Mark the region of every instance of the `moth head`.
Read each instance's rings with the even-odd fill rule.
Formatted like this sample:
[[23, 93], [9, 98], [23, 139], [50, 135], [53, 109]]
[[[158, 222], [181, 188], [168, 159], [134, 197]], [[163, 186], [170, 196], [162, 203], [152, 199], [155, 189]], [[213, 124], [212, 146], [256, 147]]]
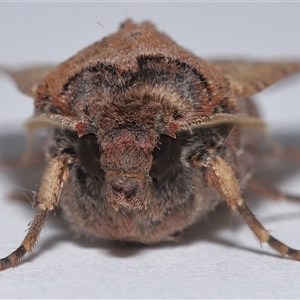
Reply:
[[167, 131], [168, 122], [163, 107], [159, 104], [147, 99], [138, 98], [138, 102], [133, 95], [128, 101], [124, 99], [109, 103], [109, 105], [102, 105], [98, 112], [94, 117], [94, 122], [99, 124], [92, 134], [91, 132], [82, 135], [78, 138], [76, 150], [78, 160], [80, 164], [86, 172], [95, 175], [104, 181], [103, 187], [105, 196], [115, 209], [122, 207], [130, 209], [141, 209], [146, 207], [148, 186], [154, 180], [167, 176], [176, 169], [181, 157], [181, 143], [179, 138], [174, 134], [168, 134]]
[[151, 54], [140, 56], [131, 60], [131, 65], [125, 67], [117, 63], [110, 63], [104, 60], [91, 65], [92, 61], [77, 70], [78, 64], [71, 64], [67, 62], [58, 66], [56, 70], [47, 77], [39, 87], [35, 99], [35, 108], [38, 115], [43, 113], [50, 114], [63, 126], [67, 125], [75, 129], [79, 137], [77, 148], [77, 154], [79, 162], [86, 171], [104, 179], [103, 189], [106, 199], [111, 202], [116, 209], [123, 206], [133, 209], [141, 209], [146, 205], [149, 182], [168, 176], [175, 171], [181, 157], [181, 143], [177, 133], [181, 119], [184, 120], [189, 113], [196, 111], [196, 115], [208, 115], [214, 111], [216, 106], [226, 107], [228, 101], [224, 99], [225, 89], [222, 82], [219, 86], [218, 75], [209, 67], [206, 75], [202, 72], [208, 64], [201, 60], [201, 67], [198, 71], [186, 61], [162, 55]]

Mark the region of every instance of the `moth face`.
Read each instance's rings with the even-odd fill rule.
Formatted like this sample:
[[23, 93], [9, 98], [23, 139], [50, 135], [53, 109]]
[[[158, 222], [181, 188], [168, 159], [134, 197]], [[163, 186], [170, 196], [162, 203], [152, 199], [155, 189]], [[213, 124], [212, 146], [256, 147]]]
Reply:
[[113, 131], [106, 134], [104, 139], [100, 142], [95, 134], [88, 134], [83, 136], [78, 139], [76, 152], [79, 161], [85, 171], [98, 177], [103, 179], [105, 183], [104, 187], [106, 199], [111, 202], [113, 207], [118, 210], [120, 206], [132, 209], [141, 209], [146, 206], [147, 194], [147, 187], [150, 182], [155, 179], [167, 176], [175, 169], [179, 162], [181, 154], [181, 143], [179, 138], [173, 138], [165, 134], [160, 135], [153, 141], [147, 136], [138, 136], [125, 129], [117, 132]]

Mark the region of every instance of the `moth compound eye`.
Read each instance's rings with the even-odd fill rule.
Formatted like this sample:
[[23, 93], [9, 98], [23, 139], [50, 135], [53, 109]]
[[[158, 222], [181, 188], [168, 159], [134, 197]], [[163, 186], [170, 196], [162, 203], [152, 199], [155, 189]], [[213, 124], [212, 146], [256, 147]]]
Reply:
[[149, 175], [154, 178], [162, 177], [174, 170], [178, 163], [180, 159], [181, 153], [181, 143], [179, 138], [174, 139], [166, 135], [160, 135], [157, 144], [152, 152], [153, 160], [152, 166], [150, 170]]
[[105, 174], [101, 167], [100, 162], [100, 151], [96, 135], [94, 134], [88, 134], [79, 138], [77, 142], [76, 153], [77, 151], [77, 156], [82, 167], [88, 172], [99, 177], [103, 177]]

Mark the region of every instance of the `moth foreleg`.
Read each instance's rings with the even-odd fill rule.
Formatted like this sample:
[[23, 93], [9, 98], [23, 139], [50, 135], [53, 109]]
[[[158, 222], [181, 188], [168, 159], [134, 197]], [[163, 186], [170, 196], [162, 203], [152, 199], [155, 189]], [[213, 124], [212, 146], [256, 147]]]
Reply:
[[291, 248], [273, 237], [264, 227], [254, 215], [245, 203], [240, 191], [239, 184], [233, 171], [229, 164], [219, 157], [216, 157], [212, 159], [208, 159], [206, 164], [207, 170], [206, 174], [209, 183], [218, 191], [222, 198], [226, 201], [228, 206], [232, 212], [238, 212], [261, 243], [266, 242], [275, 250], [283, 256], [287, 256], [300, 261], [300, 251]]
[[68, 165], [74, 161], [72, 157], [66, 154], [63, 154], [54, 158], [48, 163], [41, 180], [41, 184], [38, 193], [35, 198], [36, 214], [34, 219], [31, 224], [27, 234], [19, 247], [7, 257], [0, 259], [0, 271], [8, 268], [17, 266], [26, 253], [32, 251], [37, 241], [39, 235], [44, 225], [47, 216], [49, 212], [54, 210], [58, 205], [61, 192], [64, 185], [68, 179], [69, 173]]

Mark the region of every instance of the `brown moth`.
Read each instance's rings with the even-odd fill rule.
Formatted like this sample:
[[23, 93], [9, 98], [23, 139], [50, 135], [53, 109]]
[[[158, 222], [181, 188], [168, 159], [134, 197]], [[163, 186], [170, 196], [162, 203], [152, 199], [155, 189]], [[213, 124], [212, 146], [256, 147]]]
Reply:
[[46, 123], [53, 129], [52, 140], [47, 151], [48, 164], [41, 179], [39, 191], [34, 199], [36, 214], [27, 234], [20, 246], [8, 256], [0, 260], [0, 270], [16, 266], [26, 253], [33, 250], [48, 214], [57, 208], [61, 208], [65, 219], [76, 233], [92, 237], [143, 243], [152, 243], [174, 240], [183, 229], [194, 223], [222, 202], [226, 202], [231, 211], [239, 213], [261, 243], [266, 242], [281, 255], [300, 260], [300, 251], [292, 249], [273, 237], [261, 224], [249, 209], [243, 197], [241, 190], [247, 187], [257, 168], [266, 156], [280, 155], [272, 143], [266, 148], [261, 146], [268, 136], [265, 126], [249, 96], [261, 91], [281, 79], [300, 71], [300, 62], [277, 62], [205, 61], [177, 45], [166, 35], [157, 31], [153, 25], [146, 22], [139, 25], [127, 20], [121, 27], [119, 31], [88, 47], [56, 67], [49, 67], [12, 72], [7, 71], [14, 79], [22, 92], [34, 98], [35, 113], [31, 121], [32, 128]]

